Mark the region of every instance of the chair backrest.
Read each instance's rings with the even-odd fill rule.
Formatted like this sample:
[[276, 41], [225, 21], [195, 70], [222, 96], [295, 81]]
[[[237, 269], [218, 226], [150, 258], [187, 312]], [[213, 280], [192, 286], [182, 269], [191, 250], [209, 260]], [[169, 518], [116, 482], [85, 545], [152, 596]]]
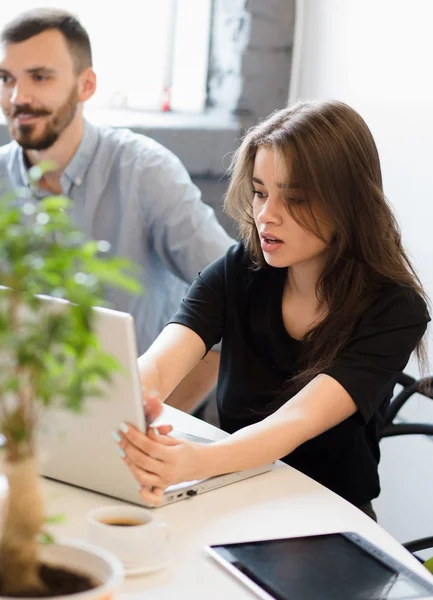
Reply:
[[[390, 404], [385, 419], [384, 428], [382, 432], [382, 438], [401, 435], [429, 435], [433, 436], [433, 424], [409, 422], [394, 422], [400, 410], [412, 395], [418, 393], [433, 401], [433, 376], [429, 376], [418, 380], [402, 372], [399, 375], [396, 383], [402, 386], [400, 392], [395, 395]], [[431, 536], [410, 541], [402, 545], [412, 553], [433, 548], [433, 536]], [[424, 565], [433, 573], [433, 567], [432, 558]]]
[[385, 419], [384, 428], [382, 432], [382, 437], [387, 437], [401, 435], [419, 434], [424, 435], [433, 435], [433, 424], [405, 422], [406, 423], [395, 423], [394, 421], [400, 410], [413, 394], [418, 393], [432, 400], [433, 400], [433, 376], [428, 376], [418, 380], [402, 372], [399, 375], [396, 383], [401, 385], [402, 389], [392, 400], [388, 408]]

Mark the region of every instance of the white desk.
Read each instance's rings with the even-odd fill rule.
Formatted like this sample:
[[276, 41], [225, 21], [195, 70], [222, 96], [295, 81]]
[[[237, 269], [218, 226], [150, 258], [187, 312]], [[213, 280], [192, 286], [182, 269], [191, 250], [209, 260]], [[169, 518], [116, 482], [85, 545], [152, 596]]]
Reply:
[[[356, 531], [426, 577], [428, 573], [405, 549], [368, 517], [341, 498], [294, 469], [279, 462], [273, 471], [163, 508], [155, 509], [157, 516], [168, 523], [172, 532], [172, 560], [169, 567], [151, 575], [130, 577], [126, 578], [117, 600], [141, 600], [146, 597], [158, 600], [181, 598], [211, 600], [222, 599], [251, 600], [256, 597], [220, 567], [204, 553], [203, 547], [210, 544], [343, 531]], [[91, 508], [101, 505], [117, 504], [121, 502], [52, 481], [45, 481], [49, 514], [64, 513], [68, 522], [51, 529], [57, 535], [86, 539], [86, 514]], [[171, 423], [178, 429], [213, 439], [224, 437], [224, 433], [212, 426], [170, 407], [165, 407], [162, 422]]]

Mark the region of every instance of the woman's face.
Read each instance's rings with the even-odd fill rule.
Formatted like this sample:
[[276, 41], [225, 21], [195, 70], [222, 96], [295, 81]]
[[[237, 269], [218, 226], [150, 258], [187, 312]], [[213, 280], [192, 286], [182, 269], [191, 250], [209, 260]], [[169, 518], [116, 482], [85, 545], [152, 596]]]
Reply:
[[[283, 166], [279, 154], [274, 150], [264, 146], [260, 146], [256, 154], [254, 166], [252, 183], [254, 191], [253, 212], [256, 227], [259, 235], [264, 258], [267, 263], [274, 267], [286, 267], [323, 259], [332, 238], [332, 228], [318, 212], [314, 210], [314, 216], [320, 229], [323, 239], [315, 235], [297, 223], [288, 210], [287, 205], [293, 205], [293, 209], [306, 221], [311, 220], [310, 209], [305, 200], [305, 193], [291, 179], [291, 164]], [[304, 209], [305, 215], [301, 214]]]

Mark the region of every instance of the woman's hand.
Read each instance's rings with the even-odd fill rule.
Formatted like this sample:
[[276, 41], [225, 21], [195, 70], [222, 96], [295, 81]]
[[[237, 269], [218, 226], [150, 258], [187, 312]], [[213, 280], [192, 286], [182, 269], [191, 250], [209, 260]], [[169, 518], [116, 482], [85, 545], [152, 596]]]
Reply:
[[171, 485], [204, 477], [203, 471], [204, 461], [203, 450], [206, 445], [176, 439], [167, 435], [172, 428], [166, 425], [155, 428], [150, 428], [146, 434], [141, 432], [131, 425], [122, 423], [120, 427], [120, 439], [119, 446], [124, 454], [123, 459], [129, 468], [140, 487], [140, 495], [145, 502], [157, 506], [162, 504], [164, 490]]

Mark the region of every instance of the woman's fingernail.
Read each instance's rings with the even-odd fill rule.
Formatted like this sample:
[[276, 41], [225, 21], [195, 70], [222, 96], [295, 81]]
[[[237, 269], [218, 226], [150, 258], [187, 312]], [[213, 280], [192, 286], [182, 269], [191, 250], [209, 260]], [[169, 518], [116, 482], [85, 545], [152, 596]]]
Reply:
[[138, 490], [141, 490], [142, 489], [142, 485], [141, 484], [137, 482], [136, 485]]
[[160, 433], [157, 427], [154, 427], [153, 429], [152, 427], [154, 435], [157, 437], [161, 436], [160, 435]]
[[118, 433], [117, 431], [112, 431], [111, 434], [115, 442], [119, 443], [120, 441], [121, 443], [121, 438]]
[[160, 395], [158, 390], [151, 390], [150, 392], [150, 396], [154, 397], [156, 397], [154, 396], [159, 397]]
[[124, 458], [126, 455], [125, 451], [121, 448], [117, 446], [116, 449], [121, 457]]
[[122, 422], [119, 427], [119, 428], [123, 433], [127, 433], [129, 429], [128, 425], [126, 423]]

